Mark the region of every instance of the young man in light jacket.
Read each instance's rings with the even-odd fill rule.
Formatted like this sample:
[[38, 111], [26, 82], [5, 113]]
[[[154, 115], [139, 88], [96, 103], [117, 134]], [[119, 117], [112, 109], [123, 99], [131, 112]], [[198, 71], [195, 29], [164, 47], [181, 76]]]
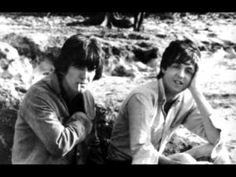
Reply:
[[172, 164], [193, 163], [197, 162], [192, 156], [185, 153], [180, 153], [170, 156], [164, 156], [163, 153], [167, 143], [175, 129], [181, 124], [194, 133], [200, 136], [209, 142], [208, 150], [213, 148], [218, 141], [220, 132], [213, 124], [214, 116], [213, 110], [203, 95], [197, 83], [198, 67], [198, 62], [201, 56], [198, 47], [191, 41], [189, 39], [172, 41], [164, 52], [160, 66], [160, 72], [157, 77], [157, 79], [137, 88], [129, 94], [121, 106], [119, 114], [114, 124], [108, 154], [108, 162], [113, 163], [151, 164]]

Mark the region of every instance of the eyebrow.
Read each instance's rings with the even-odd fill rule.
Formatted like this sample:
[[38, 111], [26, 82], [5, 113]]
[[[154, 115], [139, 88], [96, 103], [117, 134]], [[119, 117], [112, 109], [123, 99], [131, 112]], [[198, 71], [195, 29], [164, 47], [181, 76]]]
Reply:
[[190, 68], [194, 68], [194, 65], [188, 64], [183, 64]]
[[186, 69], [192, 69], [190, 70], [195, 71], [195, 67], [192, 65], [188, 64]]

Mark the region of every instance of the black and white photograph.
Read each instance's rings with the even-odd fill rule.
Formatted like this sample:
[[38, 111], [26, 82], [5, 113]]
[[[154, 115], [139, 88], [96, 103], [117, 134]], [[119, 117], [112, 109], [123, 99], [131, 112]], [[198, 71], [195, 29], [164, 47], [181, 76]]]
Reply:
[[104, 165], [188, 165], [223, 165], [236, 164], [236, 12], [189, 12], [184, 12], [4, 12], [0, 12], [0, 165], [31, 164], [45, 165], [49, 164]]

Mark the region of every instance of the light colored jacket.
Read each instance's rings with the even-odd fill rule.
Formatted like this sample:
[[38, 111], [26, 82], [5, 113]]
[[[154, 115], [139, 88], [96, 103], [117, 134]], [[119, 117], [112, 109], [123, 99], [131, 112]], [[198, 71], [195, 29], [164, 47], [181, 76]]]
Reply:
[[[123, 103], [113, 128], [111, 139], [111, 144], [108, 149], [108, 155], [109, 159], [122, 161], [123, 160], [128, 160], [133, 162], [131, 163], [146, 164], [157, 164], [160, 155], [164, 150], [172, 134], [177, 127], [182, 124], [189, 130], [207, 140], [207, 138], [202, 119], [202, 117], [192, 96], [188, 89], [180, 93], [179, 97], [177, 99], [173, 104], [167, 114], [164, 112], [164, 106], [166, 99], [162, 79], [158, 80], [156, 79], [136, 89], [130, 93]], [[219, 136], [212, 133], [211, 133], [211, 136]]]
[[94, 99], [89, 90], [83, 93], [85, 112], [86, 114], [80, 112], [77, 118], [70, 116], [66, 103], [62, 97], [57, 75], [54, 73], [36, 83], [29, 89], [22, 102], [19, 110], [17, 120], [15, 126], [14, 139], [12, 153], [12, 164], [71, 164], [75, 159], [76, 145], [82, 142], [86, 137], [86, 126], [82, 120], [83, 119], [94, 119], [95, 113]]

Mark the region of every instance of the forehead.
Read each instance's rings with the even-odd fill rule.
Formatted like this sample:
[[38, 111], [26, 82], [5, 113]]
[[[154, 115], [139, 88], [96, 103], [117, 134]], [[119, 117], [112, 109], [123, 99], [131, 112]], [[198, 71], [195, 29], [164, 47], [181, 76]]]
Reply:
[[81, 75], [80, 74], [82, 71], [83, 70], [73, 66], [70, 66], [65, 74], [65, 76], [73, 78], [79, 76], [77, 75]]
[[71, 65], [70, 67], [69, 65], [68, 71], [74, 72], [83, 70], [87, 67], [81, 66], [75, 66]]
[[195, 67], [194, 63], [189, 60], [190, 61], [182, 62], [175, 62], [172, 64], [181, 64], [182, 66], [186, 66], [185, 67], [194, 69]]
[[83, 66], [79, 67], [81, 66], [72, 66], [74, 65], [70, 66], [68, 69], [68, 72], [66, 73], [72, 73], [70, 74], [77, 73], [84, 72], [85, 70], [89, 72], [95, 71], [94, 72], [96, 71], [94, 70], [91, 71], [87, 68], [89, 67]]

